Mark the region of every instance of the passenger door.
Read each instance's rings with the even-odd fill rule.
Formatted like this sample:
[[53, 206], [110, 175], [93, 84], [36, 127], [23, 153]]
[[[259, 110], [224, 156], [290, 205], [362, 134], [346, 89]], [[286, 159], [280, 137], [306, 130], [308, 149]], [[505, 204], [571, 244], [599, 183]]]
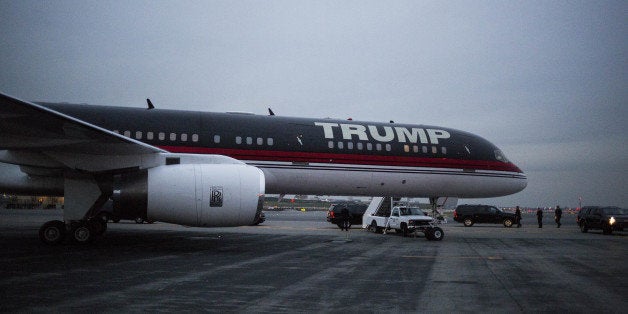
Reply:
[[390, 224], [389, 222], [390, 228], [399, 229], [399, 221], [400, 219], [399, 208], [394, 208], [392, 211], [390, 218]]

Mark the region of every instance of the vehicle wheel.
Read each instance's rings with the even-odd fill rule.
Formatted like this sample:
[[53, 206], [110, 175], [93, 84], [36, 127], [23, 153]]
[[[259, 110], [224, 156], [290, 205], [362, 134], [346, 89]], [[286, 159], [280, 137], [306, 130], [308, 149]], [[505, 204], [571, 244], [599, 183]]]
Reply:
[[505, 219], [503, 222], [503, 224], [504, 226], [509, 228], [512, 227], [513, 223], [514, 222], [510, 219]]
[[135, 223], [140, 224], [144, 223], [144, 219], [141, 217], [136, 217], [135, 219]]
[[440, 241], [443, 239], [444, 235], [444, 231], [439, 227], [435, 227], [429, 231], [430, 236], [430, 240], [439, 241]]
[[76, 243], [83, 244], [89, 243], [93, 240], [95, 233], [91, 227], [90, 223], [82, 221], [73, 226], [72, 231], [72, 235], [73, 239]]
[[373, 220], [370, 226], [370, 229], [375, 233], [381, 233], [382, 228], [378, 227], [377, 224], [375, 220]]
[[55, 245], [61, 243], [64, 239], [66, 234], [66, 230], [65, 223], [57, 220], [47, 222], [40, 228], [39, 233], [40, 240], [45, 243], [51, 245]]
[[470, 218], [465, 218], [463, 222], [463, 223], [465, 227], [469, 227], [473, 225], [474, 223], [474, 221]]
[[604, 226], [602, 227], [603, 233], [603, 234], [607, 235], [611, 235], [612, 233], [612, 227], [608, 226]]
[[580, 224], [580, 229], [582, 233], [586, 233], [588, 232], [588, 228], [586, 224], [583, 222], [581, 223]]

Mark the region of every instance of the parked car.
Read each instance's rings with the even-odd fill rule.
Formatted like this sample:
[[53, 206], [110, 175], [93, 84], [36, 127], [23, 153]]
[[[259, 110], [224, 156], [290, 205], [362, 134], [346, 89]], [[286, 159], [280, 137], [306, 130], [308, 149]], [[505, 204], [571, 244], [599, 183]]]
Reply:
[[601, 229], [604, 234], [612, 234], [613, 231], [623, 231], [625, 227], [628, 227], [628, 210], [617, 207], [603, 207], [591, 206], [589, 207], [583, 207], [578, 214], [577, 219], [581, 232], [585, 233], [592, 229]]
[[338, 204], [332, 204], [329, 209], [327, 213], [327, 221], [340, 226], [342, 222], [342, 209], [346, 206], [350, 215], [350, 220], [351, 224], [362, 224], [362, 218], [368, 206], [367, 204], [359, 203], [340, 203]]
[[506, 227], [511, 227], [516, 221], [514, 213], [509, 213], [490, 205], [468, 205], [466, 204], [457, 206], [453, 214], [454, 221], [462, 223], [467, 227], [473, 226], [476, 223], [485, 223], [502, 224]]

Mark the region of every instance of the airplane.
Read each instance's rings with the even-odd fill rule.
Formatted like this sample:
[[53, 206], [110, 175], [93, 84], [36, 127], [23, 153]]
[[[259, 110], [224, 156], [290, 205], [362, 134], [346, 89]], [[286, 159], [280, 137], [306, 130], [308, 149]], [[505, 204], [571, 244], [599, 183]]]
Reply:
[[158, 109], [148, 100], [149, 108], [138, 108], [59, 103], [28, 102], [0, 93], [0, 192], [27, 195], [65, 196], [63, 219], [46, 222], [39, 230], [40, 239], [46, 244], [59, 244], [67, 238], [79, 243], [88, 243], [105, 232], [107, 223], [96, 217], [105, 202], [112, 201], [114, 209], [134, 213], [150, 220], [190, 226], [209, 227], [250, 225], [261, 211], [265, 194], [422, 197], [435, 201], [438, 197], [479, 198], [504, 196], [522, 191], [527, 185], [526, 175], [493, 144], [474, 134], [445, 127], [332, 119], [301, 118], [245, 113], [219, 113]]

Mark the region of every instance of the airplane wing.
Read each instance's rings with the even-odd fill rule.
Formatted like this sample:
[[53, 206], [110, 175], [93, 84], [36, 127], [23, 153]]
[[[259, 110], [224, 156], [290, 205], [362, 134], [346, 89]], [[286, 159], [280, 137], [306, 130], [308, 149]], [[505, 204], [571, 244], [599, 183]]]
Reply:
[[142, 167], [150, 157], [166, 151], [146, 144], [74, 118], [36, 104], [28, 102], [0, 93], [0, 162], [10, 163], [26, 167], [59, 168], [65, 168], [88, 171], [103, 171], [135, 167]]

